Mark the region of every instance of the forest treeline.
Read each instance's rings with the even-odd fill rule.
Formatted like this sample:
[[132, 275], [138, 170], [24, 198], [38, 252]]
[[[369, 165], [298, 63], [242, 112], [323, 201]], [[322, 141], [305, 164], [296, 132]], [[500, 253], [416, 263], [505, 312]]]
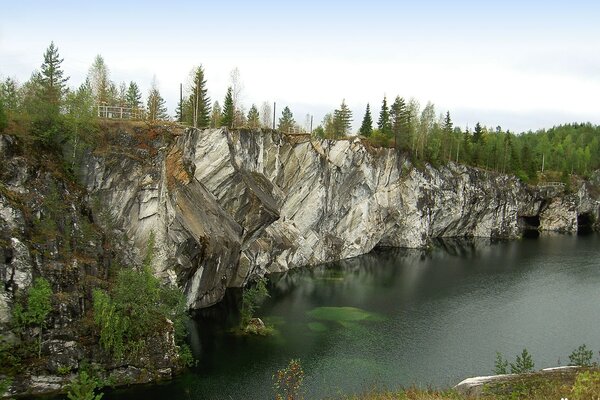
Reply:
[[109, 68], [99, 54], [90, 67], [85, 82], [77, 87], [68, 87], [69, 78], [61, 68], [62, 60], [55, 44], [51, 43], [44, 53], [40, 69], [33, 72], [30, 79], [22, 84], [9, 77], [0, 82], [0, 132], [7, 130], [17, 133], [27, 133], [41, 145], [76, 151], [79, 142], [83, 142], [96, 131], [100, 110], [98, 106], [117, 107], [129, 117], [151, 121], [174, 121], [198, 128], [219, 127], [255, 129], [276, 127], [283, 133], [299, 133], [308, 132], [317, 137], [339, 139], [358, 134], [373, 145], [394, 148], [409, 155], [415, 163], [427, 162], [438, 165], [453, 161], [503, 173], [515, 174], [526, 182], [535, 182], [539, 179], [566, 181], [571, 174], [585, 176], [600, 167], [599, 126], [588, 123], [572, 123], [534, 132], [516, 134], [500, 127], [490, 128], [477, 123], [471, 128], [462, 128], [454, 125], [449, 111], [439, 115], [431, 101], [422, 108], [417, 100], [396, 96], [390, 105], [384, 96], [376, 116], [372, 114], [370, 104], [366, 105], [359, 131], [352, 133], [353, 114], [344, 100], [313, 129], [311, 117], [306, 114], [303, 124], [297, 123], [289, 107], [284, 107], [275, 125], [270, 103], [252, 104], [247, 112], [240, 99], [243, 86], [237, 68], [232, 71], [229, 86], [221, 103], [209, 99], [203, 66], [193, 67], [182, 97], [178, 104], [172, 119], [169, 115], [155, 78], [144, 100], [137, 82], [115, 84], [111, 79]]

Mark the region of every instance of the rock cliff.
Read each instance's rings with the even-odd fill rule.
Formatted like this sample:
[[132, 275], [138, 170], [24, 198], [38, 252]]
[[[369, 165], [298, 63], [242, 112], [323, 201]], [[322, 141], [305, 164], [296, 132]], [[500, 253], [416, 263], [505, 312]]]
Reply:
[[281, 135], [277, 133], [189, 129], [151, 157], [124, 157], [118, 153], [92, 157], [82, 171], [89, 193], [98, 197], [138, 246], [143, 248], [152, 231], [161, 247], [155, 263], [156, 274], [184, 288], [190, 308], [207, 307], [219, 301], [227, 287], [238, 287], [255, 277], [296, 267], [352, 257], [369, 252], [376, 246], [427, 247], [434, 238], [453, 237], [517, 238], [526, 229], [574, 232], [583, 224], [592, 225], [598, 221], [599, 203], [590, 183], [582, 183], [574, 194], [567, 194], [563, 187], [529, 187], [513, 177], [451, 163], [442, 167], [415, 168], [404, 156], [391, 149], [370, 148], [357, 138], [345, 140], [321, 140], [301, 135]]

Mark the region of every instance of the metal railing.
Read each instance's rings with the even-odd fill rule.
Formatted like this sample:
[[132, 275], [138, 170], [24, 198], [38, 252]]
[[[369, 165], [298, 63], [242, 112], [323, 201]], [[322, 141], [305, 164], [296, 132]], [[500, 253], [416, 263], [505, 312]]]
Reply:
[[128, 107], [110, 106], [104, 105], [97, 105], [97, 115], [99, 118], [116, 119], [139, 120], [144, 119], [145, 111], [142, 109]]

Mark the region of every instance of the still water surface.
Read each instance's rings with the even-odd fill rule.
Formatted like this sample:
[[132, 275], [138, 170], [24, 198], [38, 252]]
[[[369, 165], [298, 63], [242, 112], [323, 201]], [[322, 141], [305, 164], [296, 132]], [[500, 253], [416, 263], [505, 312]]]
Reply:
[[302, 269], [271, 278], [269, 298], [257, 314], [276, 327], [278, 333], [271, 337], [237, 337], [226, 332], [235, 322], [235, 313], [225, 304], [208, 311], [194, 322], [191, 343], [200, 367], [166, 384], [138, 387], [107, 393], [107, 399], [268, 399], [273, 397], [271, 375], [293, 358], [299, 358], [305, 371], [305, 398], [314, 399], [367, 390], [375, 387], [392, 389], [410, 385], [448, 387], [467, 377], [492, 373], [496, 350], [511, 360], [526, 347], [532, 355], [537, 368], [566, 364], [571, 351], [584, 342], [597, 353], [600, 348], [600, 235], [591, 234], [584, 236], [560, 235], [493, 243], [486, 241], [452, 241], [444, 243], [427, 252], [411, 250], [380, 250], [357, 258], [310, 269]]

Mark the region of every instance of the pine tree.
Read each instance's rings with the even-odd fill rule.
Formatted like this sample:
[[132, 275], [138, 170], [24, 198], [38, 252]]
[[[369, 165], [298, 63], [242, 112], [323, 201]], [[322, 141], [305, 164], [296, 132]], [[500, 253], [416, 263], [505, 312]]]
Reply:
[[371, 136], [373, 131], [372, 124], [373, 124], [370, 110], [370, 106], [371, 105], [367, 104], [365, 114], [359, 131], [361, 135], [367, 137]]
[[142, 95], [137, 84], [133, 80], [129, 84], [126, 94], [125, 99], [127, 107], [131, 107], [133, 111], [138, 110], [142, 107]]
[[344, 99], [341, 104], [340, 109], [334, 110], [334, 117], [335, 137], [344, 136], [350, 132], [351, 123], [352, 119], [352, 113], [346, 104]]
[[391, 131], [390, 117], [386, 97], [384, 96], [380, 113], [378, 123], [378, 129], [380, 133], [386, 136], [390, 136], [392, 132]]
[[250, 109], [248, 113], [247, 119], [248, 127], [251, 129], [258, 129], [260, 126], [260, 120], [259, 113], [257, 107], [253, 104]]
[[223, 126], [232, 129], [235, 115], [234, 105], [233, 101], [232, 88], [228, 87], [226, 95], [224, 100], [224, 104], [223, 109], [221, 115], [221, 121], [220, 119], [221, 126]]
[[166, 111], [165, 101], [160, 94], [157, 85], [155, 77], [152, 82], [150, 91], [148, 95], [147, 104], [147, 119], [151, 121], [162, 120], [168, 119], [167, 110]]
[[198, 66], [194, 72], [194, 76], [193, 83], [190, 89], [189, 104], [190, 115], [185, 118], [196, 128], [204, 128], [210, 126], [210, 99], [207, 94], [206, 81], [204, 75], [204, 71], [202, 66]]
[[293, 128], [295, 124], [295, 120], [293, 119], [293, 115], [289, 108], [289, 107], [286, 106], [283, 110], [282, 112], [282, 116], [279, 120], [278, 126], [278, 130], [283, 133], [289, 133], [289, 131]]
[[59, 65], [64, 61], [59, 56], [57, 48], [52, 41], [44, 55], [44, 61], [42, 65], [39, 77], [40, 89], [41, 89], [40, 98], [48, 110], [52, 113], [58, 113], [66, 91], [66, 82], [69, 78], [63, 78], [64, 73]]

